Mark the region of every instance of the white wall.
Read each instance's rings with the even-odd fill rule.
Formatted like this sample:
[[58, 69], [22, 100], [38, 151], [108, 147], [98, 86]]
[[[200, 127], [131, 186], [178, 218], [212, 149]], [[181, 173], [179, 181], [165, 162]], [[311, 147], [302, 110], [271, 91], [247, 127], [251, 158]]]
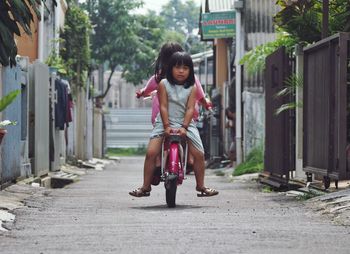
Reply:
[[244, 106], [243, 119], [243, 126], [244, 134], [243, 149], [244, 157], [246, 157], [253, 148], [260, 145], [264, 142], [265, 124], [265, 95], [261, 93], [257, 93], [245, 91], [243, 93], [243, 102]]

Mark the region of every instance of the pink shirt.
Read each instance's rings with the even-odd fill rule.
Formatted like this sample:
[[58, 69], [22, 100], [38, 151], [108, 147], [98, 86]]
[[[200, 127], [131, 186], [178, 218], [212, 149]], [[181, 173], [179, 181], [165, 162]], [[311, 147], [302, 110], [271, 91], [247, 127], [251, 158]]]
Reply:
[[[195, 77], [196, 95], [196, 100], [195, 111], [193, 115], [193, 119], [197, 121], [199, 114], [199, 108], [198, 103], [201, 99], [205, 97], [205, 95], [200, 82], [197, 77]], [[158, 84], [156, 81], [154, 74], [148, 81], [146, 85], [143, 89], [143, 94], [148, 95], [157, 90]], [[159, 100], [157, 95], [152, 96], [152, 113], [151, 120], [153, 125], [154, 125], [156, 117], [159, 112]]]

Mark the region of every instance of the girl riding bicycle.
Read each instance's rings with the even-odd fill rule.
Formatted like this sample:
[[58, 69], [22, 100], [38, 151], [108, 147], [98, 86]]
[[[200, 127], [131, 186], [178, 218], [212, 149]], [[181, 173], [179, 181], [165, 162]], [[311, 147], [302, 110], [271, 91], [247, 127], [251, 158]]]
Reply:
[[166, 74], [167, 79], [163, 79], [160, 83], [158, 89], [158, 93], [160, 105], [160, 114], [156, 117], [154, 128], [152, 132], [150, 141], [153, 145], [148, 147], [145, 160], [144, 169], [144, 179], [142, 187], [128, 193], [131, 195], [137, 197], [150, 196], [151, 184], [156, 157], [160, 153], [163, 136], [169, 135], [174, 129], [182, 136], [186, 136], [188, 140], [190, 153], [194, 156], [194, 168], [196, 183], [196, 190], [201, 193], [200, 196], [213, 196], [218, 194], [218, 191], [205, 187], [204, 182], [204, 172], [205, 168], [204, 151], [202, 143], [197, 129], [193, 120], [193, 114], [195, 110], [196, 96], [196, 91], [193, 63], [190, 55], [183, 52], [176, 52], [171, 56]]
[[[155, 66], [154, 74], [148, 81], [145, 87], [136, 93], [137, 99], [143, 96], [146, 97], [152, 95], [152, 111], [151, 122], [154, 127], [156, 117], [159, 112], [159, 101], [157, 93], [158, 86], [161, 80], [165, 78], [169, 60], [172, 54], [176, 52], [182, 52], [184, 51], [179, 43], [169, 42], [162, 46], [156, 61]], [[205, 98], [205, 94], [203, 90], [199, 80], [195, 77], [195, 86], [197, 87], [196, 98], [196, 109], [193, 115], [193, 119], [197, 120], [199, 115], [198, 111], [198, 106], [199, 102], [205, 109], [209, 110], [212, 106], [211, 102]], [[160, 162], [158, 159], [155, 168], [155, 174], [157, 175], [154, 185], [157, 185], [159, 183], [160, 175]], [[187, 167], [187, 173], [193, 171], [193, 157], [190, 153], [189, 155]], [[149, 146], [153, 146], [153, 142], [149, 142]]]

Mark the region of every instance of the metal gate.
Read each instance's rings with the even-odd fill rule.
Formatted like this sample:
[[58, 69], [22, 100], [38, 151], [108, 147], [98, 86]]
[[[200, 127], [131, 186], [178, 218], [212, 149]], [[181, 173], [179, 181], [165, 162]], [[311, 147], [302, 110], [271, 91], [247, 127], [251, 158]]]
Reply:
[[[21, 96], [17, 96], [17, 97], [2, 113], [3, 120], [4, 119], [18, 122], [15, 126], [10, 126], [6, 127], [8, 132], [5, 136], [3, 142], [1, 146], [2, 165], [0, 171], [0, 186], [6, 187], [7, 184], [13, 181], [20, 176], [21, 162]], [[21, 71], [19, 66], [11, 68], [12, 67], [3, 67], [3, 79], [2, 81], [3, 85], [2, 94], [5, 95], [9, 93], [14, 90], [21, 89]]]
[[311, 46], [304, 49], [304, 94], [303, 117], [304, 124], [303, 155], [303, 170], [309, 174], [313, 174], [323, 176], [324, 180], [325, 188], [329, 188], [330, 179], [336, 180], [336, 187], [338, 180], [349, 179], [349, 173], [346, 163], [347, 127], [347, 68], [349, 56], [349, 47], [350, 33], [340, 33], [327, 38], [318, 42]]
[[276, 110], [282, 105], [291, 102], [295, 100], [293, 96], [289, 95], [281, 97], [276, 97], [276, 94], [282, 89], [286, 87], [286, 79], [292, 75], [292, 69], [293, 63], [286, 52], [285, 47], [281, 47], [273, 53], [267, 57], [266, 61], [265, 82], [265, 100], [266, 104], [265, 127], [265, 143], [264, 166], [265, 174], [269, 177], [260, 179], [264, 182], [269, 181], [271, 184], [274, 180], [280, 184], [286, 184], [288, 183], [290, 171], [295, 170], [295, 136], [294, 132], [295, 120], [295, 110], [288, 110], [276, 115]]

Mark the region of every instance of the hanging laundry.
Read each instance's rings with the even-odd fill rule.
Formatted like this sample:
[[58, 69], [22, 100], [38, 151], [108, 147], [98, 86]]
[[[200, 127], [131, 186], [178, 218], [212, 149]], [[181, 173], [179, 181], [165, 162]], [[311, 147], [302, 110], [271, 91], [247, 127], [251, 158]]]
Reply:
[[55, 127], [61, 130], [64, 130], [66, 122], [67, 117], [67, 113], [68, 107], [67, 108], [68, 98], [67, 85], [60, 79], [56, 79], [55, 82], [55, 88], [57, 95], [57, 101], [55, 105]]

